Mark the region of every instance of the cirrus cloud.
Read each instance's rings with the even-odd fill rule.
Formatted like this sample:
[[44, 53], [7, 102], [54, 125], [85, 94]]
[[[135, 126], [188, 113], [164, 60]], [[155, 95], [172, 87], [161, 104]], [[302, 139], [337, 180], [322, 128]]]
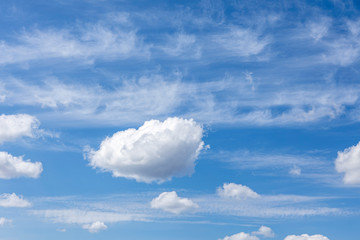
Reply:
[[301, 235], [289, 235], [283, 240], [328, 240], [330, 239], [322, 235], [318, 234], [314, 235], [303, 234]]
[[135, 181], [149, 183], [154, 181], [161, 182], [169, 180], [174, 176], [181, 176], [190, 175], [194, 172], [195, 162], [204, 145], [202, 140], [203, 134], [203, 127], [191, 119], [189, 120], [175, 117], [169, 118], [163, 122], [156, 120], [147, 121], [138, 129], [130, 129], [123, 131], [119, 131], [112, 136], [105, 139], [101, 144], [99, 150], [90, 150], [87, 155], [91, 166], [112, 173], [114, 177], [123, 177], [137, 180]]

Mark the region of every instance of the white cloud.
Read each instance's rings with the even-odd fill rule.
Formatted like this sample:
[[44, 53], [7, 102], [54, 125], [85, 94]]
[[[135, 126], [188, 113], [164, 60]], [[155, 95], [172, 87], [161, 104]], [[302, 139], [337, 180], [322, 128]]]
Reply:
[[111, 24], [105, 24], [100, 22], [98, 23], [85, 25], [70, 29], [44, 29], [46, 30], [35, 29], [31, 31], [24, 31], [18, 38], [17, 44], [10, 44], [4, 41], [0, 42], [0, 51], [1, 53], [0, 64], [7, 64], [23, 62], [34, 60], [41, 60], [55, 58], [67, 59], [71, 60], [78, 59], [83, 60], [88, 62], [92, 62], [94, 58], [111, 59], [115, 57], [119, 59], [125, 59], [134, 56], [145, 56], [149, 55], [148, 48], [144, 46], [142, 41], [137, 35], [136, 31], [117, 27], [111, 27]]
[[5, 224], [13, 222], [12, 221], [12, 220], [2, 217], [0, 217], [0, 227], [4, 226]]
[[38, 128], [40, 124], [37, 118], [33, 116], [25, 114], [10, 115], [6, 115], [2, 114], [1, 116], [0, 114], [0, 144], [6, 141], [11, 141], [23, 136], [30, 137], [35, 137], [38, 130]]
[[196, 44], [197, 40], [195, 35], [193, 35], [182, 33], [178, 33], [176, 34], [168, 37], [167, 43], [159, 48], [165, 53], [171, 56], [183, 56], [195, 58], [200, 58], [201, 56], [201, 47]]
[[43, 170], [41, 162], [34, 162], [34, 163], [27, 160], [24, 161], [22, 156], [18, 157], [13, 156], [6, 152], [0, 152], [0, 179], [8, 179], [22, 177], [38, 178], [42, 171]]
[[292, 175], [296, 176], [300, 176], [301, 174], [301, 168], [297, 167], [299, 166], [294, 166], [290, 169], [289, 173]]
[[341, 152], [339, 150], [338, 155], [335, 161], [335, 166], [337, 171], [345, 174], [343, 180], [344, 184], [360, 184], [360, 142], [356, 145], [348, 148]]
[[310, 32], [310, 36], [316, 41], [317, 41], [323, 38], [328, 32], [328, 30], [331, 24], [331, 19], [327, 17], [321, 17], [315, 21], [308, 23], [307, 26]]
[[222, 239], [218, 239], [221, 240], [259, 240], [259, 238], [255, 236], [253, 236], [247, 233], [241, 232], [230, 236], [227, 236]]
[[101, 230], [106, 230], [107, 228], [107, 227], [103, 222], [97, 221], [91, 224], [87, 224], [83, 225], [83, 229], [87, 229], [90, 233], [95, 233], [100, 231]]
[[12, 207], [17, 207], [22, 208], [31, 206], [31, 203], [23, 198], [22, 196], [18, 196], [14, 193], [10, 194], [6, 193], [0, 195], [0, 207], [7, 207], [5, 208]]
[[298, 236], [296, 235], [289, 235], [283, 240], [329, 240], [328, 238], [322, 235], [318, 234], [314, 235], [303, 234]]
[[145, 221], [144, 216], [140, 214], [122, 213], [115, 212], [111, 211], [98, 211], [75, 209], [48, 209], [44, 210], [32, 210], [31, 213], [35, 215], [42, 216], [56, 223], [77, 224], [91, 224], [98, 221], [106, 223], [111, 223], [129, 221]]
[[249, 29], [244, 29], [233, 27], [226, 33], [221, 35], [217, 35], [213, 38], [215, 42], [219, 44], [225, 49], [229, 51], [233, 54], [238, 56], [245, 57], [258, 54], [262, 52], [267, 45], [271, 42], [265, 38], [261, 38], [258, 33]]
[[190, 175], [194, 172], [195, 162], [204, 144], [202, 140], [203, 134], [202, 126], [198, 124], [192, 119], [188, 120], [174, 117], [176, 118], [169, 118], [163, 122], [156, 120], [147, 121], [138, 129], [130, 129], [115, 133], [112, 137], [108, 137], [102, 142], [98, 151], [90, 150], [88, 157], [91, 166], [95, 168], [99, 168], [104, 171], [111, 171], [114, 177], [122, 177], [134, 179], [140, 182], [145, 182], [149, 183], [153, 181], [163, 182], [170, 179], [174, 176], [179, 176]]
[[185, 198], [178, 197], [177, 193], [174, 191], [170, 192], [164, 192], [162, 193], [156, 198], [151, 201], [151, 207], [155, 209], [161, 209], [165, 211], [177, 214], [198, 208], [198, 205], [189, 199]]
[[258, 198], [261, 196], [248, 187], [240, 184], [230, 183], [226, 183], [222, 186], [224, 187], [220, 187], [217, 189], [217, 193], [222, 197], [234, 198], [239, 199]]
[[266, 226], [261, 226], [258, 231], [254, 232], [251, 233], [254, 235], [259, 235], [264, 237], [271, 238], [275, 236], [275, 235], [271, 228], [270, 228]]

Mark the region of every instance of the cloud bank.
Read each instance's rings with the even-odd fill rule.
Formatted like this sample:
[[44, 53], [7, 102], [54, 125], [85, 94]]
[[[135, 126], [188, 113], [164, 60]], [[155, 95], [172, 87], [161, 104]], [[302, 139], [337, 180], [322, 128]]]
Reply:
[[105, 139], [101, 144], [99, 150], [90, 150], [87, 156], [93, 168], [98, 168], [104, 171], [112, 172], [114, 177], [123, 177], [136, 180], [136, 181], [149, 183], [154, 181], [158, 182], [162, 182], [170, 179], [174, 176], [181, 176], [190, 175], [194, 172], [195, 162], [204, 145], [202, 140], [203, 134], [203, 128], [192, 119], [188, 120], [174, 117], [176, 118], [169, 118], [163, 122], [156, 120], [147, 121], [138, 129], [130, 129], [123, 131], [119, 131], [112, 136]]

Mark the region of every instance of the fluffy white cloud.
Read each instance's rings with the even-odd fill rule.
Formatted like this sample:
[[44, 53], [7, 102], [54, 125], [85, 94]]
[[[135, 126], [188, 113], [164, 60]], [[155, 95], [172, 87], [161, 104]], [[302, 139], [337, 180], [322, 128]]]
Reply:
[[328, 238], [322, 235], [318, 234], [314, 235], [303, 234], [298, 236], [296, 235], [289, 235], [283, 240], [329, 240]]
[[14, 193], [10, 194], [6, 193], [0, 195], [0, 207], [19, 207], [24, 208], [22, 207], [27, 207], [31, 206], [31, 203], [23, 198], [22, 196], [18, 196]]
[[271, 228], [266, 226], [261, 226], [258, 231], [252, 232], [253, 235], [258, 235], [266, 237], [274, 237], [275, 235]]
[[107, 229], [107, 227], [103, 222], [97, 221], [90, 224], [86, 224], [82, 226], [84, 230], [85, 229], [86, 229], [91, 233], [95, 233], [101, 231], [99, 230], [103, 230]]
[[13, 222], [12, 221], [12, 220], [2, 217], [0, 217], [0, 227], [4, 226], [5, 224]]
[[23, 177], [38, 178], [43, 169], [42, 167], [42, 163], [38, 162], [34, 162], [34, 163], [27, 160], [24, 161], [22, 156], [18, 157], [13, 156], [10, 154], [6, 152], [0, 152], [0, 179], [8, 179], [20, 177]]
[[0, 114], [0, 144], [6, 141], [10, 141], [23, 136], [32, 137], [36, 136], [34, 135], [39, 126], [39, 122], [36, 117], [25, 114], [11, 115], [6, 115], [2, 114], [1, 116]]
[[353, 146], [346, 149], [343, 152], [339, 151], [337, 157], [335, 161], [336, 170], [341, 173], [345, 173], [343, 180], [345, 184], [360, 184], [360, 142], [355, 146]]
[[177, 193], [174, 191], [170, 192], [164, 192], [162, 193], [156, 198], [151, 201], [151, 207], [155, 209], [161, 209], [165, 211], [173, 213], [178, 214], [182, 212], [188, 211], [192, 209], [198, 208], [198, 205], [189, 199], [185, 198], [178, 197]]
[[122, 177], [134, 179], [140, 182], [145, 182], [149, 183], [153, 181], [163, 182], [170, 179], [174, 176], [179, 176], [190, 175], [194, 172], [195, 162], [204, 145], [202, 140], [203, 134], [203, 128], [192, 119], [188, 120], [174, 117], [176, 118], [169, 118], [163, 122], [156, 120], [147, 121], [138, 129], [131, 129], [117, 132], [112, 137], [108, 137], [102, 142], [99, 151], [90, 150], [88, 154], [88, 158], [92, 167], [99, 168], [104, 171], [111, 171], [114, 177]]
[[253, 236], [247, 233], [242, 232], [229, 236], [224, 237], [226, 238], [220, 239], [218, 240], [259, 240], [259, 238], [255, 236]]
[[217, 191], [218, 194], [223, 197], [233, 198], [240, 199], [254, 198], [258, 198], [261, 196], [248, 187], [240, 184], [230, 183], [225, 183], [223, 186], [218, 188]]

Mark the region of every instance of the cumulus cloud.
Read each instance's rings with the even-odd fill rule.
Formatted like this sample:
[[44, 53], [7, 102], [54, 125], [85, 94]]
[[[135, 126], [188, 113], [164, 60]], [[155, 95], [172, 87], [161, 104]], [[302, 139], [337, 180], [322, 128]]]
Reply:
[[360, 184], [360, 142], [356, 145], [348, 148], [343, 151], [339, 151], [337, 157], [335, 161], [335, 166], [337, 171], [345, 174], [343, 180], [344, 184]]
[[31, 206], [31, 203], [23, 198], [22, 196], [18, 196], [14, 193], [10, 194], [6, 193], [0, 195], [0, 207], [7, 207], [5, 208], [12, 207], [18, 207], [22, 208]]
[[275, 235], [271, 228], [266, 226], [261, 226], [258, 231], [252, 232], [253, 235], [259, 235], [265, 237], [271, 238], [275, 236]]
[[261, 196], [248, 187], [240, 184], [230, 183], [226, 183], [222, 186], [224, 187], [220, 187], [217, 189], [217, 193], [222, 197], [229, 198], [243, 199], [254, 198], [258, 198]]
[[241, 232], [230, 236], [227, 236], [221, 239], [217, 239], [220, 240], [259, 240], [259, 238], [255, 236], [253, 236], [247, 233]]
[[85, 229], [86, 229], [91, 233], [95, 233], [101, 231], [99, 230], [103, 230], [107, 229], [107, 227], [103, 222], [97, 221], [90, 224], [86, 224], [82, 226], [84, 230]]
[[38, 129], [40, 123], [36, 117], [25, 114], [10, 115], [6, 115], [2, 114], [1, 116], [0, 114], [0, 144], [6, 141], [11, 141], [20, 137], [26, 136], [27, 137], [34, 137], [36, 132]]
[[296, 235], [289, 235], [283, 240], [328, 240], [330, 239], [322, 235], [318, 234], [314, 235], [303, 234], [298, 236]]
[[156, 120], [147, 121], [138, 129], [130, 129], [123, 131], [119, 131], [112, 136], [105, 139], [101, 144], [99, 150], [90, 150], [87, 155], [91, 166], [106, 171], [112, 172], [114, 177], [123, 177], [138, 180], [136, 181], [149, 183], [154, 181], [161, 182], [171, 179], [174, 176], [179, 176], [190, 175], [194, 172], [195, 162], [204, 145], [202, 140], [203, 134], [203, 128], [192, 119], [188, 120], [174, 117], [176, 118], [169, 118], [163, 122]]
[[171, 191], [173, 192], [164, 192], [162, 193], [156, 198], [151, 201], [151, 207], [155, 209], [161, 209], [165, 211], [177, 214], [197, 208], [198, 208], [198, 205], [189, 199], [179, 197], [175, 191]]
[[12, 220], [2, 217], [0, 217], [0, 227], [4, 226], [5, 224], [13, 222], [12, 221]]
[[40, 162], [30, 162], [30, 160], [23, 160], [23, 156], [16, 157], [6, 152], [0, 152], [0, 179], [8, 179], [20, 177], [38, 178], [43, 169], [42, 167], [42, 163]]

